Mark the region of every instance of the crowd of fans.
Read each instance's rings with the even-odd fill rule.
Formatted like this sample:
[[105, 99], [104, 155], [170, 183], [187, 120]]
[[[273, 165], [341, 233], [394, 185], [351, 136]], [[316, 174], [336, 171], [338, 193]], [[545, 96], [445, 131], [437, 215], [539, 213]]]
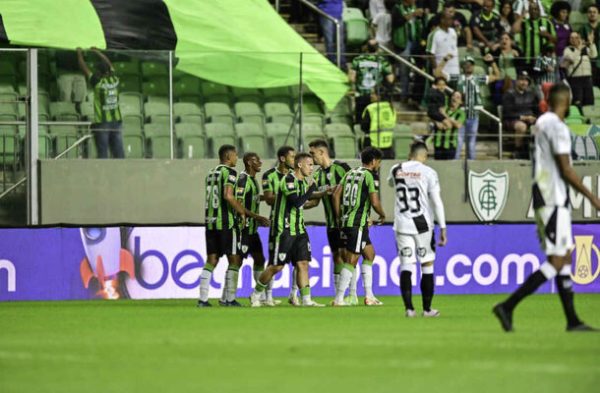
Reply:
[[[434, 137], [436, 148], [441, 148], [439, 158], [460, 157], [462, 145], [465, 144], [467, 157], [474, 158], [476, 137], [479, 131], [479, 114], [484, 107], [501, 118], [504, 132], [512, 137], [506, 139], [505, 147], [513, 151], [516, 158], [528, 157], [528, 134], [537, 117], [547, 109], [546, 94], [553, 83], [566, 83], [571, 87], [573, 104], [580, 109], [594, 104], [593, 86], [600, 87], [600, 41], [599, 4], [593, 1], [511, 0], [464, 0], [440, 2], [436, 0], [346, 0], [347, 5], [362, 8], [371, 22], [375, 42], [393, 49], [396, 53], [436, 78], [435, 83], [430, 83], [401, 63], [394, 69], [395, 78], [389, 76], [387, 61], [380, 55], [381, 69], [384, 77], [378, 79], [381, 83], [380, 89], [392, 88], [390, 81], [396, 83], [401, 101], [426, 106], [435, 131], [444, 135]], [[572, 26], [569, 21], [572, 11], [587, 15], [587, 21], [580, 20]], [[358, 99], [357, 117], [361, 117], [366, 92], [361, 92]], [[450, 98], [445, 84], [461, 93]], [[353, 75], [362, 72], [353, 61], [351, 68]], [[341, 3], [343, 0], [321, 0], [316, 3]], [[464, 114], [459, 115], [455, 107], [458, 101]], [[484, 88], [488, 99], [481, 100]], [[374, 56], [372, 49], [366, 49]]]

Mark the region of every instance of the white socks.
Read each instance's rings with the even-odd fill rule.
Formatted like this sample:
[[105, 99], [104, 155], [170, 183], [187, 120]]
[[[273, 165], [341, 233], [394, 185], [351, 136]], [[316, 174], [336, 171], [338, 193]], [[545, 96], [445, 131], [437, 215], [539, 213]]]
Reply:
[[208, 270], [207, 268], [204, 268], [200, 276], [199, 295], [199, 300], [205, 303], [208, 299], [210, 283], [212, 275], [212, 270]]
[[372, 265], [363, 263], [361, 267], [362, 274], [363, 284], [365, 291], [365, 297], [369, 298], [373, 298], [374, 296], [372, 289], [373, 278], [372, 271]]
[[351, 270], [345, 266], [342, 270], [340, 274], [339, 289], [336, 295], [335, 300], [336, 303], [342, 303], [346, 289], [347, 289], [352, 279], [355, 269]]

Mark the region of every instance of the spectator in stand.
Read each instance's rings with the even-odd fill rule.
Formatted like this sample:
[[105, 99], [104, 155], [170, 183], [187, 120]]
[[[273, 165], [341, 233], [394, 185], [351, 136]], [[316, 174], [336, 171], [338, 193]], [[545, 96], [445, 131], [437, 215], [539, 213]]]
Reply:
[[552, 4], [551, 9], [552, 21], [554, 25], [556, 36], [556, 42], [555, 47], [556, 53], [559, 58], [562, 57], [564, 49], [565, 49], [569, 42], [569, 37], [572, 30], [569, 21], [569, 17], [571, 10], [570, 4], [565, 1], [557, 1]]
[[392, 23], [390, 13], [388, 9], [388, 4], [393, 5], [393, 0], [370, 0], [369, 5], [369, 12], [371, 20], [371, 28], [378, 44], [388, 46], [391, 40]]
[[506, 133], [514, 133], [515, 137], [514, 141], [515, 149], [513, 156], [518, 159], [524, 159], [529, 158], [528, 147], [528, 141], [524, 138], [528, 133], [529, 129], [536, 121], [539, 109], [538, 100], [538, 95], [530, 89], [530, 77], [527, 71], [521, 71], [518, 76], [515, 88], [506, 93], [503, 98], [503, 125]]
[[432, 55], [432, 68], [437, 69], [439, 65], [443, 65], [442, 74], [448, 75], [459, 74], [458, 48], [456, 31], [451, 26], [453, 22], [453, 16], [449, 13], [443, 13], [440, 20], [440, 26], [430, 33], [427, 44], [427, 52]]
[[391, 96], [384, 90], [378, 92], [374, 90], [371, 94], [371, 102], [364, 110], [361, 121], [361, 128], [365, 134], [362, 148], [371, 146], [380, 149], [383, 153], [383, 158], [388, 159], [393, 159], [395, 155], [393, 148], [393, 135], [397, 119], [397, 115], [391, 100]]
[[427, 100], [427, 114], [434, 124], [434, 129], [446, 130], [452, 127], [450, 120], [446, 113], [447, 99], [445, 92], [447, 86], [445, 77], [436, 77], [431, 87], [428, 92], [426, 102]]
[[521, 53], [520, 49], [514, 45], [511, 35], [505, 32], [501, 34], [500, 43], [500, 47], [496, 51], [492, 53], [496, 59], [500, 72], [500, 78], [493, 86], [493, 100], [496, 105], [501, 105], [502, 99], [502, 95], [513, 87], [514, 82], [517, 77], [517, 67]]
[[290, 9], [290, 16], [289, 23], [304, 23], [308, 19], [307, 14], [304, 9], [305, 6], [302, 4], [300, 0], [291, 0]]
[[566, 69], [567, 80], [571, 88], [572, 96], [572, 103], [580, 107], [594, 104], [592, 72], [592, 59], [596, 59], [598, 55], [593, 31], [588, 34], [587, 40], [583, 40], [577, 32], [572, 32], [570, 38], [570, 44], [564, 51], [561, 66]]
[[[337, 64], [336, 53], [336, 24], [324, 16], [320, 15], [319, 20], [326, 47], [326, 56], [332, 63]], [[342, 21], [342, 17], [344, 2], [343, 0], [319, 0], [317, 5], [320, 10], [339, 21]], [[342, 22], [341, 37], [341, 68], [346, 69], [345, 48], [345, 40], [344, 25]]]
[[429, 37], [436, 27], [441, 27], [442, 22], [441, 21], [443, 15], [449, 15], [451, 19], [448, 26], [453, 28], [457, 36], [457, 46], [465, 46], [469, 49], [473, 49], [473, 42], [472, 33], [466, 18], [461, 13], [457, 12], [454, 3], [450, 1], [444, 2], [444, 7], [442, 11], [431, 18], [427, 24], [424, 34], [424, 37]]
[[494, 10], [495, 0], [483, 0], [483, 8], [477, 13], [472, 16], [470, 23], [470, 27], [474, 37], [478, 42], [481, 49], [486, 49], [490, 51], [494, 51], [498, 49], [500, 45], [499, 40], [503, 29], [500, 22], [500, 17], [493, 12]]
[[512, 33], [512, 27], [515, 21], [515, 17], [514, 14], [511, 0], [503, 0], [500, 6], [500, 23], [505, 33]]
[[451, 125], [449, 128], [444, 129], [440, 128], [436, 128], [434, 134], [434, 158], [437, 160], [450, 160], [455, 159], [458, 136], [460, 134], [460, 130], [463, 126], [466, 118], [465, 110], [461, 107], [463, 103], [461, 91], [454, 91], [451, 95], [448, 105], [445, 112]]
[[355, 85], [356, 98], [355, 101], [355, 121], [357, 124], [361, 122], [363, 111], [371, 102], [371, 93], [383, 90], [384, 79], [391, 85], [394, 81], [394, 75], [390, 64], [385, 57], [378, 54], [378, 48], [376, 40], [370, 40], [367, 44], [365, 53], [354, 58], [348, 71], [348, 75], [349, 81]]
[[[552, 45], [547, 45], [544, 49], [542, 55], [537, 58], [535, 65], [533, 69], [536, 83], [539, 89], [541, 98], [546, 96], [542, 93], [544, 90], [549, 91], [550, 86], [560, 81], [558, 62], [555, 49]], [[543, 87], [546, 85], [551, 85], [549, 86]]]
[[[401, 0], [393, 7], [392, 12], [393, 41], [395, 46], [402, 57], [409, 60], [410, 56], [417, 54], [419, 42], [424, 26], [424, 8], [418, 8], [415, 4], [415, 0]], [[409, 71], [408, 67], [401, 63], [399, 69], [401, 93], [400, 97], [402, 102], [406, 102], [409, 97]]]
[[549, 44], [554, 44], [556, 41], [556, 35], [553, 23], [547, 18], [540, 16], [540, 8], [533, 2], [529, 7], [529, 18], [523, 21], [520, 33], [520, 44], [523, 51], [525, 67], [530, 75], [536, 59], [541, 53], [543, 47]]
[[464, 9], [469, 10], [474, 13], [478, 12], [482, 9], [484, 1], [485, 0], [456, 0], [455, 5], [457, 9]]
[[[581, 29], [579, 33], [581, 37], [588, 37], [592, 32], [594, 36], [594, 41], [596, 48], [597, 53], [600, 53], [600, 24], [598, 20], [599, 10], [598, 5], [593, 4], [588, 7], [587, 11], [588, 23], [584, 25]], [[592, 76], [594, 81], [594, 85], [600, 87], [600, 55], [592, 64]]]
[[483, 59], [489, 66], [489, 75], [474, 75], [474, 70], [475, 60], [470, 56], [466, 56], [463, 62], [463, 74], [456, 73], [452, 74], [445, 74], [444, 69], [445, 57], [433, 73], [435, 77], [443, 76], [449, 78], [449, 82], [456, 82], [456, 90], [463, 94], [466, 112], [466, 119], [459, 133], [456, 154], [456, 159], [460, 158], [463, 143], [466, 138], [466, 155], [468, 159], [475, 159], [475, 151], [479, 120], [479, 112], [483, 105], [480, 90], [482, 85], [492, 83], [498, 80], [500, 76], [500, 72], [491, 54], [486, 54]]
[[513, 3], [513, 10], [515, 19], [513, 25], [513, 33], [520, 33], [522, 28], [522, 24], [525, 20], [530, 19], [532, 15], [531, 11], [532, 5], [537, 7], [537, 15], [542, 17], [546, 17], [547, 13], [542, 0], [515, 0]]
[[94, 90], [94, 108], [95, 114], [92, 126], [92, 131], [95, 140], [98, 158], [101, 159], [108, 158], [108, 152], [109, 148], [113, 158], [124, 158], [124, 151], [122, 137], [122, 119], [119, 104], [119, 93], [118, 91], [119, 79], [115, 74], [112, 64], [108, 58], [96, 48], [91, 49], [97, 56], [100, 59], [93, 74], [85, 62], [81, 48], [77, 48], [77, 53], [79, 65]]

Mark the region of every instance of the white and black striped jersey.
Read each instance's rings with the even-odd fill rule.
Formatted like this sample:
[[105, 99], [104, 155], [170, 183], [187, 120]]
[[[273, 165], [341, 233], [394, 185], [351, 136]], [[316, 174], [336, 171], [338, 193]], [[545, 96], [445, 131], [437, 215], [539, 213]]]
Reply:
[[435, 170], [418, 161], [409, 161], [394, 165], [391, 169], [388, 179], [389, 185], [395, 188], [395, 207], [394, 230], [399, 233], [406, 234], [415, 234], [424, 233], [434, 229], [434, 213], [441, 227], [445, 228], [445, 217], [443, 205], [440, 196], [440, 188], [438, 176]]

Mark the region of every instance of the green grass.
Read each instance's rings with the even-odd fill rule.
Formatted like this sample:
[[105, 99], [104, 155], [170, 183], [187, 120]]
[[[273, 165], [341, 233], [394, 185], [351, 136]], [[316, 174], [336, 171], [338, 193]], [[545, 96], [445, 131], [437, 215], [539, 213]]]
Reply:
[[[396, 392], [462, 392], [598, 392], [600, 384], [600, 333], [568, 334], [557, 295], [536, 295], [526, 300], [515, 313], [516, 333], [505, 335], [491, 313], [491, 307], [501, 296], [436, 296], [433, 304], [443, 312], [439, 319], [405, 319], [399, 297], [384, 298], [385, 307], [304, 309], [288, 307], [253, 309], [197, 309], [193, 300], [136, 301], [42, 302], [0, 303], [0, 393], [25, 392], [264, 392], [269, 393], [292, 392]], [[600, 326], [600, 295], [580, 295], [575, 298], [580, 314], [589, 324]]]

